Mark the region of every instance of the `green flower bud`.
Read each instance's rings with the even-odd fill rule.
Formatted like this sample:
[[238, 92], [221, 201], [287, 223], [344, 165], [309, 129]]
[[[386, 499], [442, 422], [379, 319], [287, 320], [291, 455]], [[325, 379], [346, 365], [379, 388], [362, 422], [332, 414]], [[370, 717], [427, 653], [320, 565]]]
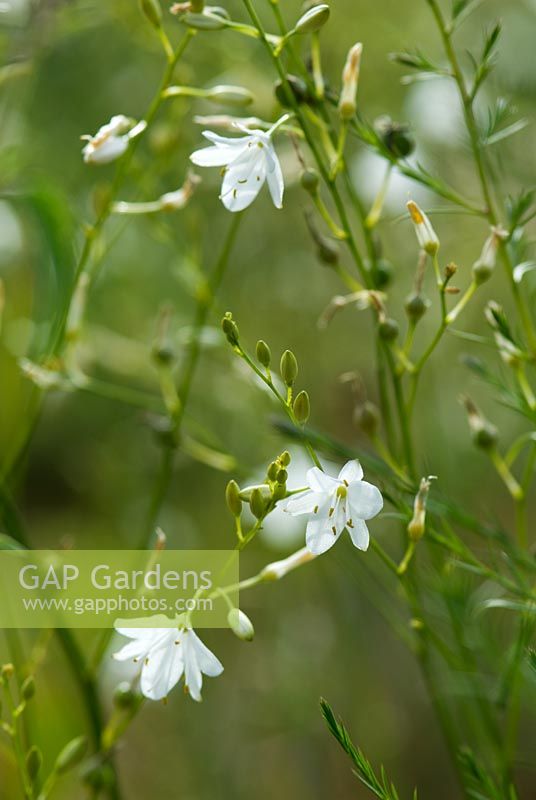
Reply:
[[484, 421], [481, 426], [474, 430], [473, 431], [473, 440], [476, 446], [484, 450], [489, 450], [496, 446], [498, 439], [498, 432], [496, 427], [487, 421]]
[[379, 323], [378, 329], [379, 335], [384, 341], [394, 341], [398, 336], [399, 332], [399, 328], [398, 324], [395, 320], [391, 318], [387, 318]]
[[36, 690], [34, 677], [30, 675], [26, 678], [22, 684], [21, 689], [21, 695], [23, 699], [27, 701], [33, 698]]
[[406, 298], [405, 305], [405, 310], [408, 318], [414, 322], [419, 321], [425, 313], [429, 304], [419, 293], [413, 293]]
[[289, 98], [288, 94], [289, 90], [297, 104], [308, 103], [312, 99], [306, 83], [300, 78], [291, 74], [287, 74], [284, 81], [281, 80], [277, 81], [274, 87], [274, 93], [279, 103], [285, 108], [292, 107], [292, 103]]
[[233, 320], [231, 312], [227, 312], [224, 316], [222, 320], [221, 325], [223, 331], [229, 343], [233, 346], [238, 346], [239, 342], [239, 332], [238, 327], [234, 320]]
[[181, 16], [181, 21], [185, 23], [187, 26], [197, 30], [212, 31], [219, 30], [226, 27], [226, 22], [231, 19], [225, 8], [213, 6], [211, 7], [207, 6], [203, 13], [188, 12]]
[[308, 394], [305, 390], [301, 390], [296, 397], [293, 404], [293, 412], [296, 419], [299, 423], [304, 424], [307, 422], [310, 414], [310, 402]]
[[330, 7], [326, 4], [321, 4], [312, 7], [300, 17], [294, 28], [294, 32], [300, 34], [307, 34], [315, 32], [319, 30], [325, 25], [329, 18], [330, 14]]
[[219, 85], [211, 88], [207, 90], [206, 97], [209, 101], [241, 107], [249, 106], [254, 101], [254, 95], [248, 89], [238, 86]]
[[267, 472], [267, 476], [270, 481], [275, 481], [277, 477], [280, 467], [277, 461], [273, 461], [269, 466]]
[[286, 469], [282, 468], [277, 472], [276, 479], [277, 483], [281, 485], [285, 485], [288, 479], [288, 473]]
[[302, 186], [306, 191], [312, 195], [315, 195], [318, 191], [320, 179], [318, 173], [315, 169], [311, 168], [305, 168], [302, 172], [300, 177], [300, 181]]
[[128, 682], [124, 681], [119, 684], [114, 691], [113, 700], [116, 707], [122, 709], [131, 709], [137, 704], [138, 697]]
[[227, 506], [234, 517], [240, 517], [242, 510], [242, 502], [240, 498], [240, 488], [235, 480], [230, 480], [227, 485], [225, 494]]
[[145, 16], [153, 27], [157, 29], [161, 28], [162, 16], [162, 12], [160, 4], [157, 0], [140, 0], [141, 9]]
[[377, 289], [383, 289], [391, 282], [393, 274], [393, 266], [387, 259], [378, 259], [373, 265], [371, 271], [371, 275], [374, 282], [374, 287]]
[[156, 364], [167, 366], [173, 363], [176, 358], [176, 354], [171, 343], [165, 341], [155, 344], [152, 350], [152, 357]]
[[324, 236], [319, 235], [317, 239], [317, 255], [319, 260], [323, 263], [329, 266], [334, 266], [339, 262], [340, 254], [340, 248], [337, 242]]
[[31, 747], [26, 756], [26, 768], [30, 779], [33, 784], [38, 775], [42, 766], [43, 760], [41, 752], [35, 745]]
[[289, 452], [285, 451], [280, 455], [279, 460], [280, 464], [284, 467], [290, 466], [289, 465], [291, 461], [291, 456]]
[[355, 424], [365, 433], [370, 436], [374, 436], [379, 427], [380, 417], [377, 407], [371, 402], [367, 401], [355, 409], [354, 418]]
[[264, 517], [266, 509], [266, 505], [264, 497], [262, 492], [259, 488], [255, 488], [251, 493], [251, 497], [249, 502], [251, 511], [257, 519], [261, 519]]
[[473, 264], [472, 269], [472, 275], [474, 280], [477, 285], [480, 285], [486, 282], [491, 276], [493, 272], [493, 267], [483, 261], [478, 261]]
[[280, 366], [280, 372], [284, 382], [288, 387], [292, 387], [298, 374], [298, 364], [295, 356], [290, 350], [286, 350], [281, 357]]
[[10, 680], [13, 675], [15, 671], [13, 664], [8, 663], [3, 665], [0, 671], [0, 677], [6, 680], [6, 681]]
[[80, 736], [70, 741], [62, 750], [56, 760], [54, 769], [59, 774], [65, 773], [79, 764], [87, 751], [88, 743], [86, 736]]
[[265, 341], [259, 340], [256, 346], [256, 356], [259, 363], [267, 369], [270, 367], [271, 361], [271, 352], [269, 347]]
[[235, 635], [240, 639], [244, 641], [252, 641], [254, 637], [254, 627], [247, 615], [238, 608], [233, 608], [228, 612], [227, 620], [230, 628]]

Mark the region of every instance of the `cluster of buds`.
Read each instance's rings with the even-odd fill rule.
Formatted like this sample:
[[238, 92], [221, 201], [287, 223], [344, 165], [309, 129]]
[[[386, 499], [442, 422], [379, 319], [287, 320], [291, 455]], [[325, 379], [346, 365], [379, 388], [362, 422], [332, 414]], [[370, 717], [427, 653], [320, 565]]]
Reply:
[[258, 522], [262, 521], [273, 508], [278, 501], [284, 499], [287, 495], [287, 486], [288, 474], [287, 469], [290, 463], [291, 457], [288, 451], [284, 451], [268, 466], [264, 481], [258, 484], [242, 487], [234, 480], [230, 480], [227, 485], [225, 495], [227, 507], [235, 519], [237, 537], [241, 541], [248, 537], [243, 534], [241, 521], [244, 503], [248, 504], [251, 513]]

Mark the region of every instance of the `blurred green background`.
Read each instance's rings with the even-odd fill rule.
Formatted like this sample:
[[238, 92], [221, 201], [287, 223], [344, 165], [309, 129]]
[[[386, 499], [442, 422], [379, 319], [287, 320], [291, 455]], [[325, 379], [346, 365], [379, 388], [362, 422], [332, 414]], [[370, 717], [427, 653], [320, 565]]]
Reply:
[[[387, 593], [374, 560], [342, 542], [327, 555], [279, 584], [244, 594], [242, 604], [257, 628], [255, 643], [246, 646], [225, 632], [208, 632], [204, 638], [226, 665], [223, 677], [205, 684], [202, 706], [174, 691], [167, 706], [148, 703], [128, 733], [117, 757], [126, 798], [178, 797], [182, 800], [367, 797], [323, 725], [317, 704], [321, 695], [329, 699], [373, 762], [383, 763], [405, 797], [416, 784], [420, 797], [447, 800], [457, 797], [455, 782], [417, 667], [384, 618], [396, 615], [407, 625], [402, 599]], [[95, 198], [110, 184], [115, 166], [91, 167], [82, 164], [80, 134], [93, 133], [116, 112], [141, 118], [164, 68], [160, 46], [134, 0], [16, 1], [0, 3], [0, 47], [6, 68], [0, 73], [0, 275], [6, 291], [0, 342], [0, 461], [5, 471], [23, 442], [36, 399], [16, 360], [26, 354], [38, 359], [82, 242], [82, 225], [93, 218]], [[349, 308], [322, 331], [316, 322], [333, 295], [342, 293], [337, 275], [318, 263], [302, 216], [309, 199], [296, 183], [298, 170], [291, 144], [280, 138], [277, 143], [287, 181], [284, 211], [275, 211], [265, 190], [247, 214], [209, 327], [185, 428], [237, 458], [240, 478], [255, 477], [288, 443], [272, 427], [277, 408], [234, 359], [219, 331], [218, 319], [232, 309], [246, 343], [266, 338], [275, 354], [292, 347], [300, 362], [300, 384], [312, 398], [312, 424], [349, 445], [369, 448], [352, 423], [356, 397], [342, 374], [357, 372], [363, 387], [360, 398], [377, 399], [370, 315]], [[34, 546], [129, 547], [139, 542], [159, 462], [159, 446], [146, 414], [125, 405], [79, 393], [46, 396], [33, 436], [10, 481]], [[172, 335], [180, 359], [188, 342], [198, 268], [210, 269], [231, 218], [218, 201], [219, 177], [216, 170], [203, 172], [203, 182], [186, 210], [172, 215], [114, 220], [105, 228], [100, 275], [91, 293], [84, 339], [86, 371], [158, 393], [157, 379], [149, 358], [159, 311], [165, 303], [173, 307]], [[400, 84], [404, 70], [388, 61], [388, 52], [418, 45], [432, 58], [443, 59], [426, 2], [333, 0], [331, 21], [321, 36], [326, 75], [336, 87], [348, 47], [358, 40], [365, 43], [358, 104], [368, 120], [385, 113], [410, 124], [416, 137], [418, 160], [473, 199], [479, 198], [456, 95], [447, 81]], [[476, 383], [459, 359], [468, 350], [502, 369], [487, 348], [447, 336], [425, 373], [416, 416], [420, 470], [438, 475], [442, 492], [477, 514], [510, 524], [511, 506], [488, 462], [472, 447], [458, 395], [469, 391], [509, 441], [519, 424]], [[223, 495], [228, 476], [179, 453], [171, 487], [158, 519], [172, 548], [232, 547], [233, 533]], [[465, 25], [458, 44], [473, 48], [498, 14], [504, 25], [498, 68], [483, 93], [482, 115], [495, 95], [512, 97], [519, 114], [534, 121], [536, 9], [534, 0], [489, 1]], [[165, 104], [154, 129], [140, 148], [121, 199], [152, 199], [181, 185], [188, 168], [188, 154], [203, 141], [192, 115], [227, 111], [204, 102], [176, 99]], [[273, 70], [258, 43], [230, 32], [197, 35], [177, 73], [177, 84], [240, 83], [255, 92], [254, 115], [274, 120], [281, 112], [273, 96]], [[48, 762], [67, 739], [81, 732], [83, 713], [61, 654], [49, 643], [37, 676], [38, 696], [32, 723]], [[393, 181], [380, 231], [394, 271], [389, 310], [404, 325], [403, 300], [412, 287], [417, 252], [413, 231], [401, 214], [410, 195], [428, 209], [444, 204], [398, 177]], [[466, 216], [438, 214], [432, 217], [442, 242], [441, 257], [459, 264], [458, 284], [464, 288], [487, 233], [485, 223]], [[534, 181], [536, 157], [532, 124], [501, 147], [497, 173], [506, 194]], [[241, 560], [244, 575], [302, 545], [303, 530], [278, 518]], [[375, 156], [351, 141], [349, 159], [358, 193], [369, 204], [385, 169]], [[511, 307], [499, 270], [456, 325], [459, 329], [482, 332], [484, 302], [492, 297]], [[20, 792], [8, 749], [0, 750], [0, 798], [12, 800]], [[380, 517], [370, 527], [392, 554], [400, 555], [396, 523]], [[422, 323], [417, 347], [429, 341], [439, 320], [435, 306]], [[121, 677], [107, 658], [101, 681], [106, 699]], [[290, 484], [300, 484], [306, 462], [296, 449]], [[173, 43], [182, 35], [179, 23], [166, 14], [166, 24]], [[281, 3], [288, 22], [298, 17], [300, 2]], [[66, 781], [57, 797], [82, 798], [81, 791]], [[244, 19], [240, 2], [225, 3], [236, 19]], [[534, 797], [536, 783], [527, 770], [527, 797]], [[534, 742], [527, 744], [526, 759], [534, 764]], [[35, 637], [24, 637], [25, 648], [35, 646]], [[9, 658], [3, 641], [0, 656]]]

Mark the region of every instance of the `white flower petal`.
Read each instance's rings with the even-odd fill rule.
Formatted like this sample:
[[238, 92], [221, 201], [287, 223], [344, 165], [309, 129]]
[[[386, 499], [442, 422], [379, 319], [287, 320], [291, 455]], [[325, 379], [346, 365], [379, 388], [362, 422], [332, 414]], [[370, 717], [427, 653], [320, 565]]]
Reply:
[[311, 489], [315, 492], [320, 492], [324, 493], [331, 492], [335, 492], [340, 485], [340, 482], [336, 479], [328, 475], [319, 468], [317, 467], [313, 467], [307, 471], [307, 481]]
[[199, 667], [204, 674], [210, 677], [217, 677], [224, 671], [224, 667], [219, 660], [201, 640], [192, 629], [186, 632], [189, 638], [190, 644], [194, 652]]
[[306, 491], [290, 498], [285, 507], [285, 511], [294, 516], [305, 514], [319, 513], [320, 508], [325, 502], [325, 494], [311, 491]]
[[345, 481], [349, 484], [356, 481], [360, 481], [363, 477], [363, 471], [359, 461], [355, 460], [347, 462], [341, 470], [338, 477], [340, 481]]
[[106, 164], [120, 157], [127, 149], [129, 142], [128, 138], [124, 136], [119, 137], [115, 136], [110, 136], [102, 141], [94, 143], [91, 141], [83, 148], [82, 152], [86, 163], [101, 164]]
[[140, 687], [143, 695], [148, 698], [154, 700], [164, 699], [179, 681], [184, 671], [184, 667], [181, 646], [177, 643], [180, 639], [180, 632], [171, 630], [171, 636], [158, 648], [151, 651], [143, 665], [141, 674]]
[[232, 162], [237, 156], [236, 149], [229, 147], [210, 146], [193, 152], [190, 156], [190, 159], [195, 165], [203, 167], [225, 166]]
[[333, 532], [331, 520], [327, 518], [316, 520], [309, 520], [306, 531], [306, 545], [308, 550], [314, 555], [319, 555], [325, 552], [333, 546], [339, 537], [340, 533]]
[[369, 532], [366, 523], [360, 519], [352, 520], [353, 527], [348, 527], [348, 530], [353, 543], [355, 547], [363, 551], [367, 551], [369, 544]]
[[229, 210], [235, 212], [243, 210], [249, 206], [257, 196], [266, 179], [266, 169], [265, 160], [260, 152], [251, 147], [230, 164], [224, 176], [221, 192], [221, 199], [225, 207]]
[[353, 518], [363, 519], [365, 520], [370, 519], [378, 514], [383, 507], [383, 499], [379, 489], [375, 486], [365, 481], [359, 481], [352, 484], [348, 487], [348, 499]]
[[[202, 134], [205, 138], [217, 145], [242, 149], [247, 146], [248, 140], [251, 136], [245, 137], [225, 137], [208, 130], [202, 131]], [[247, 134], [251, 134], [250, 130]]]
[[270, 148], [270, 157], [267, 156], [267, 181], [271, 197], [275, 207], [279, 209], [282, 208], [282, 204], [284, 189], [284, 181], [280, 163], [274, 150]]

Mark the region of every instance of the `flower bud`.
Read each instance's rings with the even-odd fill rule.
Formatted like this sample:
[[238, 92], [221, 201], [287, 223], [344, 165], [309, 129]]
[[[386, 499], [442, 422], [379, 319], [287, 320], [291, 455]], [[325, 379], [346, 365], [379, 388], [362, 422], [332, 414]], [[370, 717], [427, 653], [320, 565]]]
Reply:
[[429, 302], [418, 293], [413, 293], [407, 297], [404, 307], [407, 315], [410, 320], [415, 323], [419, 321], [428, 309]]
[[349, 50], [342, 75], [342, 88], [339, 103], [339, 113], [342, 119], [348, 120], [355, 115], [357, 106], [356, 101], [359, 77], [361, 57], [363, 47], [361, 43], [357, 43]]
[[34, 744], [30, 749], [26, 755], [26, 768], [31, 782], [33, 783], [37, 777], [42, 767], [43, 759], [41, 751]]
[[162, 18], [162, 12], [160, 4], [157, 0], [141, 0], [140, 3], [142, 11], [150, 23], [150, 24], [157, 29], [161, 28]]
[[430, 476], [427, 478], [422, 478], [420, 484], [419, 490], [415, 498], [413, 516], [407, 527], [408, 538], [413, 542], [417, 542], [424, 535], [425, 531], [426, 503], [431, 482], [436, 476]]
[[323, 235], [319, 235], [316, 241], [317, 247], [316, 253], [319, 261], [328, 266], [333, 266], [339, 263], [340, 255], [340, 248], [337, 242]]
[[490, 235], [484, 244], [482, 251], [478, 260], [472, 265], [472, 274], [476, 284], [480, 285], [489, 279], [495, 267], [497, 254], [501, 241], [508, 236], [506, 232], [499, 228], [493, 227]]
[[23, 681], [20, 692], [21, 692], [21, 697], [26, 701], [27, 701], [33, 698], [36, 690], [34, 677], [30, 675]]
[[282, 355], [280, 363], [280, 372], [284, 382], [287, 387], [292, 387], [298, 374], [298, 366], [296, 358], [292, 351], [287, 349]]
[[263, 340], [258, 340], [256, 347], [256, 356], [259, 363], [267, 369], [269, 369], [271, 362], [271, 352], [269, 347], [267, 343]]
[[319, 184], [320, 180], [318, 172], [315, 169], [307, 167], [302, 172], [300, 178], [300, 182], [302, 186], [309, 194], [314, 195], [318, 192]]
[[437, 254], [440, 244], [439, 240], [427, 216], [414, 201], [408, 201], [407, 206], [412, 221], [414, 225], [419, 246], [429, 255], [433, 256]]
[[267, 472], [267, 476], [270, 481], [275, 481], [280, 468], [278, 461], [274, 461], [270, 463]]
[[284, 81], [279, 80], [275, 83], [274, 90], [275, 95], [279, 103], [285, 108], [292, 107], [292, 103], [288, 95], [289, 91], [297, 104], [310, 102], [312, 99], [306, 83], [301, 78], [291, 74], [287, 74]]
[[254, 627], [250, 620], [244, 612], [237, 608], [234, 608], [229, 611], [227, 618], [228, 625], [234, 634], [240, 639], [244, 641], [252, 641], [254, 637]]
[[294, 32], [300, 34], [307, 34], [315, 32], [319, 30], [325, 25], [329, 18], [330, 14], [330, 7], [326, 4], [320, 4], [314, 6], [304, 13], [299, 19], [294, 28]]
[[56, 760], [54, 769], [58, 774], [62, 774], [77, 766], [83, 758], [87, 750], [88, 742], [86, 736], [80, 736], [70, 741], [62, 750]]
[[221, 325], [223, 331], [229, 343], [233, 346], [238, 346], [239, 342], [239, 332], [238, 327], [234, 320], [233, 320], [231, 312], [226, 312], [222, 320]]
[[355, 424], [365, 433], [370, 436], [374, 436], [379, 428], [380, 416], [376, 405], [371, 402], [367, 401], [355, 409], [354, 418]]
[[0, 677], [7, 681], [9, 681], [14, 674], [15, 669], [12, 663], [7, 663], [2, 666], [0, 672]]
[[308, 394], [304, 389], [298, 393], [293, 404], [293, 412], [296, 419], [300, 424], [305, 424], [309, 418], [310, 412], [310, 402]]
[[379, 337], [385, 341], [394, 341], [398, 336], [399, 332], [399, 328], [398, 324], [395, 319], [390, 318], [386, 318], [380, 322], [378, 326]]
[[248, 89], [238, 86], [222, 85], [218, 85], [207, 90], [205, 97], [210, 101], [240, 107], [244, 107], [249, 105], [254, 101], [254, 95]]
[[203, 13], [188, 12], [181, 15], [181, 21], [195, 30], [214, 31], [223, 29], [230, 17], [226, 9], [214, 6], [211, 7], [207, 6]]
[[138, 697], [132, 688], [130, 683], [126, 681], [119, 683], [114, 692], [113, 696], [113, 700], [116, 707], [124, 710], [133, 708], [137, 703]]
[[276, 480], [278, 484], [283, 485], [285, 485], [288, 479], [288, 473], [286, 469], [282, 468], [280, 468], [276, 476]]
[[289, 572], [293, 570], [315, 558], [315, 557], [307, 548], [303, 548], [285, 559], [268, 564], [261, 572], [263, 580], [268, 581], [277, 580], [283, 577]]
[[225, 494], [227, 506], [234, 517], [240, 517], [242, 510], [242, 502], [240, 498], [240, 488], [235, 480], [230, 480], [227, 485]]
[[279, 457], [279, 461], [282, 466], [285, 467], [289, 466], [291, 461], [291, 456], [289, 452], [288, 451], [284, 451]]
[[261, 519], [264, 517], [266, 509], [266, 505], [264, 497], [262, 492], [260, 488], [254, 488], [251, 493], [250, 501], [249, 502], [251, 511], [257, 519]]

